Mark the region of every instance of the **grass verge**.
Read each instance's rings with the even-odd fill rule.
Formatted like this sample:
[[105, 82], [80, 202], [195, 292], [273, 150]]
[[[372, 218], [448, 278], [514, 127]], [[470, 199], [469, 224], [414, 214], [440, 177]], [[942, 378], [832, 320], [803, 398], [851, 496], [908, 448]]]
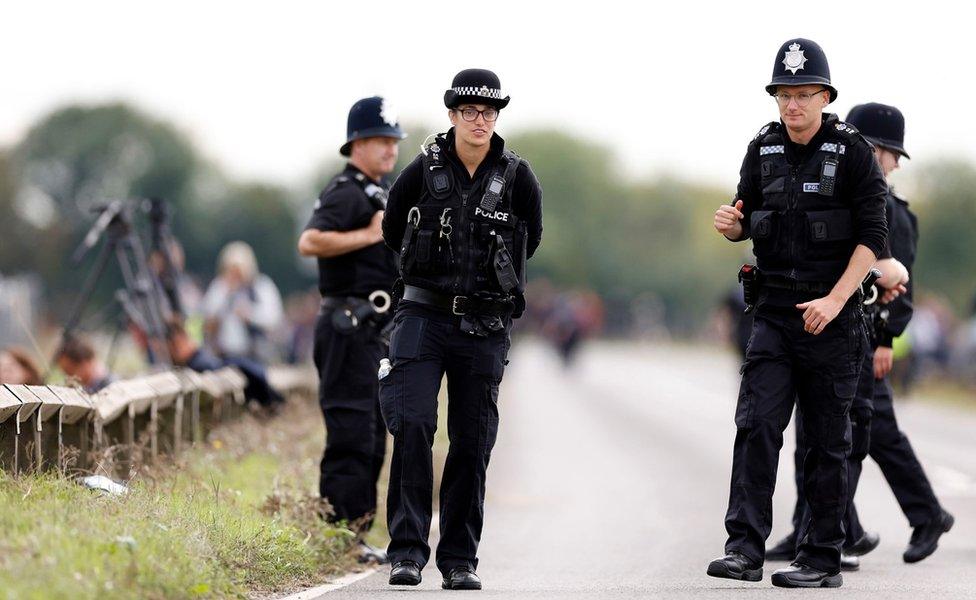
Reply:
[[268, 593], [320, 583], [333, 574], [350, 570], [355, 565], [348, 554], [352, 534], [347, 529], [328, 525], [317, 516], [323, 505], [316, 494], [319, 457], [324, 437], [322, 419], [314, 402], [297, 401], [270, 424], [250, 415], [214, 431], [205, 447], [191, 450], [170, 464], [143, 469], [130, 484], [130, 493], [116, 498], [87, 490], [69, 478], [50, 473], [13, 478], [0, 472], [0, 598], [164, 598], [259, 597]]

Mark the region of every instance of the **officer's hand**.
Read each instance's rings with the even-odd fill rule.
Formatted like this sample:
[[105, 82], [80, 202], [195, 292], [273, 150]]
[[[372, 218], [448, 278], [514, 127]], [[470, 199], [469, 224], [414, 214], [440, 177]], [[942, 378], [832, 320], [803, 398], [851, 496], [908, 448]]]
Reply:
[[888, 347], [880, 346], [875, 350], [873, 362], [874, 379], [882, 379], [892, 370], [893, 364], [893, 349]]
[[885, 289], [879, 301], [882, 304], [888, 304], [902, 294], [907, 292], [907, 287], [903, 284], [897, 284], [896, 286], [889, 289]]
[[743, 204], [743, 200], [736, 200], [735, 206], [723, 205], [716, 211], [714, 219], [714, 226], [718, 232], [730, 239], [739, 239], [742, 234], [742, 226], [740, 222], [744, 215], [741, 211]]
[[805, 331], [814, 335], [820, 334], [824, 329], [839, 313], [844, 306], [845, 302], [833, 296], [829, 295], [805, 303], [797, 304], [795, 308], [803, 310], [804, 327]]
[[385, 211], [380, 210], [374, 214], [369, 225], [366, 229], [367, 233], [370, 237], [370, 242], [373, 243], [383, 242], [382, 223]]

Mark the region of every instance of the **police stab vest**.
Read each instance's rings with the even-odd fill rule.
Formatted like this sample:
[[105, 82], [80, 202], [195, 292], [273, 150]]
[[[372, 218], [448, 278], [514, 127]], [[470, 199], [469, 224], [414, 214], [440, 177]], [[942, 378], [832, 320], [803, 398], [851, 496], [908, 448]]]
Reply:
[[466, 191], [457, 183], [455, 174], [447, 160], [447, 140], [445, 134], [438, 134], [432, 142], [424, 147], [422, 157], [424, 176], [423, 190], [415, 206], [410, 209], [400, 251], [400, 271], [403, 283], [451, 295], [469, 295], [479, 292], [488, 292], [521, 298], [524, 291], [526, 252], [526, 226], [512, 211], [512, 186], [520, 159], [513, 151], [504, 151], [493, 168], [473, 182], [472, 186]]
[[790, 164], [786, 157], [786, 133], [779, 122], [770, 123], [761, 130], [751, 145], [750, 151], [758, 153], [761, 173], [761, 205], [750, 214], [750, 230], [758, 266], [764, 274], [786, 277], [801, 281], [833, 284], [840, 278], [847, 266], [854, 249], [853, 222], [849, 198], [841, 197], [838, 192], [845, 183], [839, 180], [841, 164], [847, 151], [852, 145], [864, 141], [855, 129], [831, 115], [822, 123], [825, 133], [819, 147], [800, 164]]

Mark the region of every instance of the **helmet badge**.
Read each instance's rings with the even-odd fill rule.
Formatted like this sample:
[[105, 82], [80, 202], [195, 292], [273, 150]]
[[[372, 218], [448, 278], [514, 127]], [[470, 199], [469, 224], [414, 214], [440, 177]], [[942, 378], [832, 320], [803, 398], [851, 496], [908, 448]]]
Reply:
[[396, 127], [398, 119], [397, 117], [396, 110], [388, 103], [386, 99], [383, 99], [380, 107], [380, 116], [385, 123], [392, 127]]
[[481, 86], [481, 87], [479, 91], [479, 95], [483, 96], [487, 96], [486, 97], [490, 95], [490, 89], [485, 85]]
[[782, 62], [787, 70], [791, 71], [794, 76], [798, 70], [802, 70], [807, 59], [804, 55], [804, 51], [800, 49], [800, 45], [798, 43], [794, 43], [789, 46], [789, 51], [784, 53], [784, 58]]

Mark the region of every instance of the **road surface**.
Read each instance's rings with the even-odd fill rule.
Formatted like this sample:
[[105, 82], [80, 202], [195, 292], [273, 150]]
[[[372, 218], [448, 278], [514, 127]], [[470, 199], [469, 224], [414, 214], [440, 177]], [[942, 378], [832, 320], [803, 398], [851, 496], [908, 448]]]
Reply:
[[[733, 355], [719, 348], [600, 342], [584, 347], [574, 370], [564, 370], [546, 346], [530, 341], [515, 345], [502, 388], [500, 433], [489, 471], [485, 529], [480, 553], [483, 596], [513, 598], [763, 598], [797, 593], [850, 598], [918, 599], [976, 598], [976, 411], [914, 401], [896, 401], [900, 424], [908, 433], [945, 507], [956, 516], [956, 524], [933, 556], [915, 565], [904, 564], [900, 558], [911, 532], [877, 466], [867, 460], [857, 503], [865, 526], [881, 533], [881, 546], [864, 559], [860, 572], [846, 574], [841, 590], [783, 590], [770, 585], [769, 574], [784, 563], [767, 563], [762, 583], [742, 583], [705, 576], [707, 562], [722, 553], [734, 426], [732, 420], [739, 373]], [[418, 589], [387, 586], [388, 568], [324, 596], [323, 600], [387, 597], [399, 593], [414, 598], [444, 598], [439, 575], [432, 560]], [[793, 500], [791, 427], [781, 459], [771, 540], [787, 533]]]

